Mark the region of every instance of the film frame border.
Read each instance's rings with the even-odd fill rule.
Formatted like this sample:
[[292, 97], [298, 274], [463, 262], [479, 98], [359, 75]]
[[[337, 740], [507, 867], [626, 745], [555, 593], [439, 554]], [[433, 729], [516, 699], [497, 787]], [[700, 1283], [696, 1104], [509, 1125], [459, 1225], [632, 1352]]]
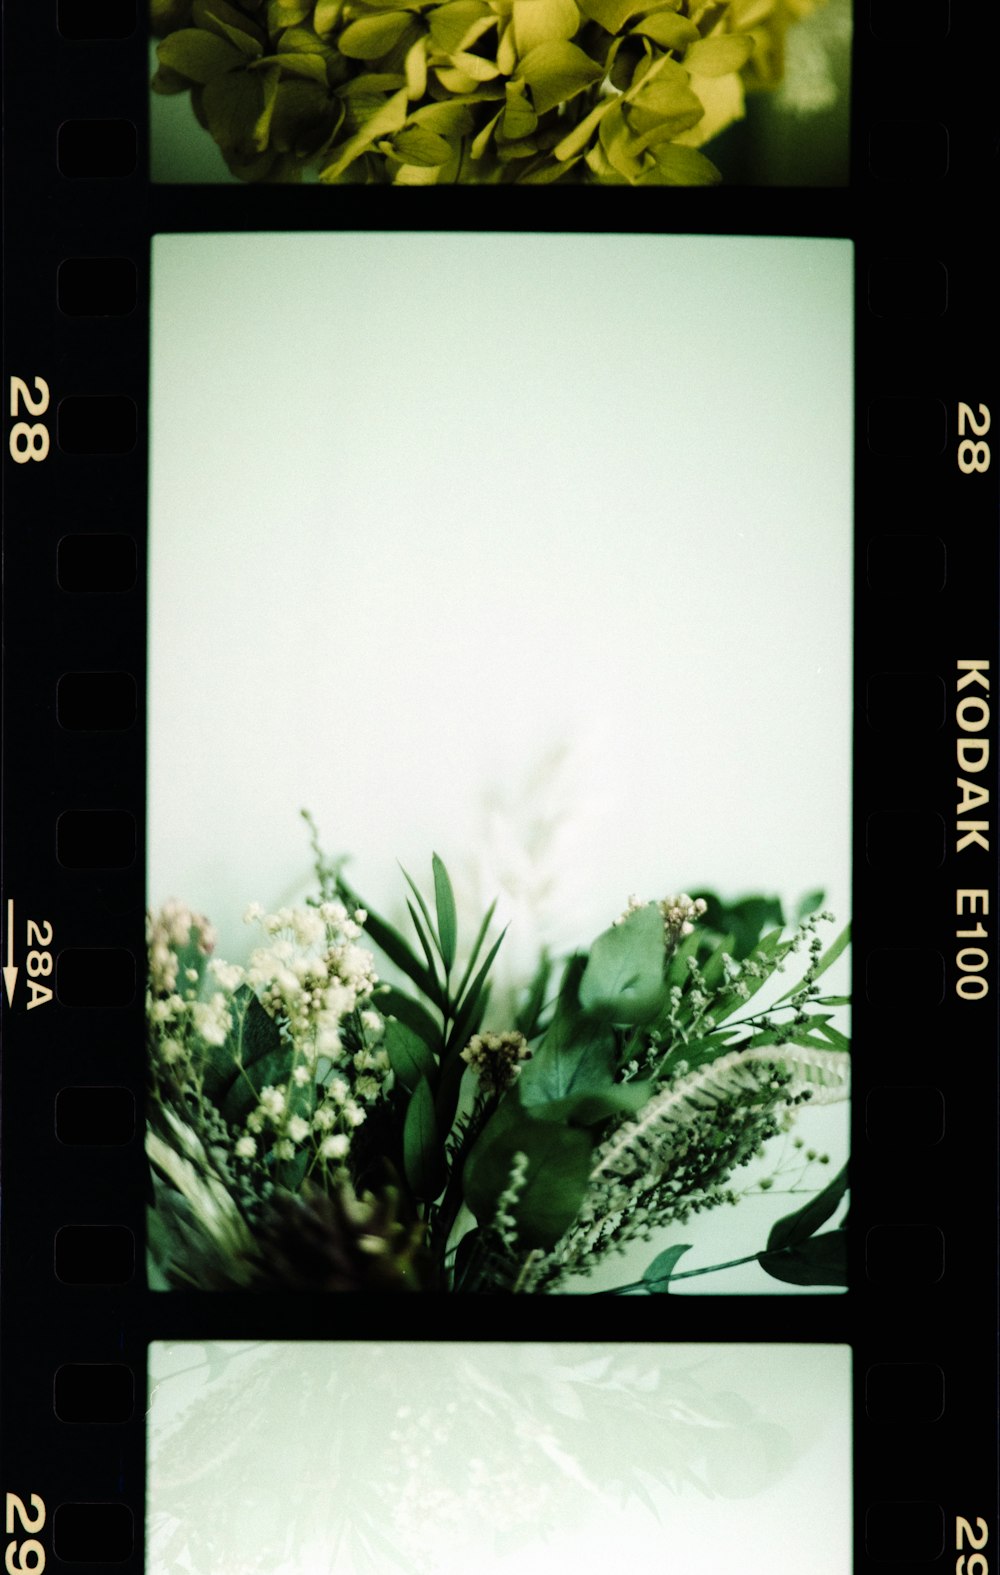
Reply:
[[[989, 738], [987, 681], [997, 670], [997, 487], [983, 411], [996, 411], [996, 306], [984, 281], [983, 195], [996, 175], [996, 131], [988, 117], [991, 20], [929, 2], [919, 18], [936, 29], [945, 79], [931, 129], [881, 97], [887, 69], [901, 49], [892, 6], [874, 3], [855, 19], [851, 187], [840, 190], [673, 193], [669, 228], [629, 192], [606, 192], [598, 214], [580, 202], [519, 204], [505, 225], [488, 209], [496, 194], [470, 189], [461, 224], [424, 191], [405, 204], [353, 192], [335, 228], [462, 228], [836, 235], [856, 242], [855, 1038], [870, 1058], [856, 1062], [851, 1151], [864, 1179], [852, 1198], [852, 1284], [845, 1296], [737, 1298], [740, 1339], [849, 1342], [855, 1354], [855, 1570], [920, 1562], [985, 1575], [996, 1544], [996, 982], [984, 905], [956, 893], [986, 890], [990, 914], [997, 906], [994, 847], [987, 827], [959, 852], [953, 801], [961, 741]], [[149, 186], [145, 179], [146, 38], [128, 3], [106, 8], [119, 32], [102, 40], [61, 38], [56, 4], [6, 16], [8, 396], [21, 378], [7, 454], [3, 963], [21, 973], [4, 1005], [3, 1360], [7, 1569], [37, 1569], [104, 1535], [102, 1559], [128, 1572], [142, 1568], [145, 1445], [142, 1397], [148, 1338], [315, 1338], [326, 1329], [327, 1301], [147, 1293], [127, 1254], [143, 1243], [142, 1042], [144, 551], [150, 235], [163, 230], [329, 229], [330, 217], [307, 192]], [[925, 988], [936, 953], [943, 959], [942, 1000], [928, 1003], [929, 1042], [895, 1047], [892, 1004], [878, 1001], [880, 976]], [[883, 1367], [883, 1397], [905, 1394], [905, 1369], [944, 1372], [943, 1414], [932, 1423], [880, 1421], [869, 1374]], [[66, 262], [119, 258], [118, 310], [97, 318], [66, 311]], [[671, 1340], [731, 1338], [732, 1298], [673, 1301]], [[340, 1338], [393, 1337], [392, 1309], [367, 1301], [340, 1310]], [[870, 1230], [927, 1228], [924, 1285], [904, 1279], [905, 1246], [882, 1237], [881, 1270]], [[542, 1300], [512, 1321], [511, 1339], [564, 1336], [565, 1306]], [[120, 170], [101, 178], [80, 174], [65, 124], [96, 121], [89, 150]], [[936, 320], [918, 311], [920, 263], [944, 267], [947, 307]], [[937, 182], [882, 179], [906, 149], [944, 173]], [[114, 589], [86, 588], [88, 537], [103, 537]], [[628, 1339], [661, 1340], [659, 1305], [633, 1302]], [[99, 1261], [118, 1284], [75, 1284], [54, 1274], [56, 1253], [64, 1276]], [[927, 943], [923, 960], [894, 943], [913, 913]], [[19, 61], [51, 64], [54, 91], [39, 109], [36, 78]], [[124, 863], [88, 867], [86, 842], [96, 834]], [[965, 777], [996, 796], [996, 757]], [[102, 1388], [104, 1424], [72, 1420], [90, 1402]], [[960, 997], [958, 981], [980, 976], [990, 993]], [[102, 810], [118, 821], [62, 823], [58, 818]], [[910, 1151], [893, 1124], [902, 1107], [911, 1126]], [[80, 683], [79, 674], [125, 674], [117, 681]], [[937, 820], [943, 823], [943, 859], [933, 863]], [[943, 1093], [943, 1127], [935, 1133], [935, 1091]], [[947, 1254], [934, 1279], [936, 1230]], [[101, 429], [112, 450], [86, 451]], [[67, 1227], [113, 1234], [62, 1237]]]

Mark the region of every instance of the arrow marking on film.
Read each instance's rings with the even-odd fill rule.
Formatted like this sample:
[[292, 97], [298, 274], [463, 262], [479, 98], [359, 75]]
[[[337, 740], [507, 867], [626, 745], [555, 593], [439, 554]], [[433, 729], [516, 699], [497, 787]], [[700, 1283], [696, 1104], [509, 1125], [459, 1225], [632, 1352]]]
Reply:
[[14, 904], [13, 899], [8, 899], [7, 906], [7, 959], [2, 971], [8, 1004], [12, 1006], [18, 971], [13, 962], [14, 932]]

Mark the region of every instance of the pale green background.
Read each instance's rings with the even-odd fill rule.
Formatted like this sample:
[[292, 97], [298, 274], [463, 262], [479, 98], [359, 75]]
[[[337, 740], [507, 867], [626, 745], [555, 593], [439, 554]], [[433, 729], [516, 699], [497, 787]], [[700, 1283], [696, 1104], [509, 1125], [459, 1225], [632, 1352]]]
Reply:
[[[498, 1015], [542, 946], [585, 945], [637, 894], [647, 899], [705, 884], [731, 896], [761, 888], [793, 901], [819, 885], [842, 922], [850, 911], [852, 248], [849, 242], [726, 238], [395, 234], [157, 236], [153, 245], [149, 756], [149, 901], [178, 896], [214, 919], [222, 954], [240, 961], [250, 940], [239, 919], [252, 898], [272, 908], [309, 890], [310, 859], [299, 806], [315, 811], [328, 849], [353, 853], [350, 874], [372, 905], [406, 923], [397, 859], [422, 879], [435, 849], [453, 872], [466, 927], [499, 891], [498, 918], [513, 921], [497, 962]], [[756, 1249], [736, 1210], [700, 1217], [690, 1268]], [[809, 1112], [801, 1133], [838, 1161], [847, 1148], [847, 1105]], [[754, 1267], [688, 1282], [700, 1291], [785, 1290]], [[750, 1201], [762, 1223], [790, 1206], [778, 1196]]]
[[[403, 1555], [400, 1567], [427, 1575], [606, 1575], [614, 1569], [668, 1569], [682, 1575], [849, 1575], [852, 1565], [851, 1352], [843, 1345], [526, 1345], [430, 1343], [168, 1344], [151, 1345], [146, 1561], [151, 1575], [167, 1575], [169, 1538], [212, 1531], [231, 1512], [225, 1559], [207, 1568], [193, 1560], [192, 1575], [240, 1575], [254, 1567], [276, 1575], [354, 1575], [354, 1563], [335, 1552], [345, 1510], [377, 1510], [379, 1532]], [[606, 1488], [625, 1460], [644, 1462], [647, 1490], [661, 1517], [634, 1497], [623, 1508]], [[401, 1476], [385, 1508], [376, 1497], [381, 1481], [370, 1481], [372, 1438], [377, 1462], [393, 1431], [404, 1438], [387, 1455]], [[504, 1548], [504, 1528], [524, 1517], [526, 1495], [538, 1498], [539, 1531], [517, 1547]], [[600, 1470], [582, 1469], [574, 1440], [580, 1421], [605, 1447]], [[710, 1490], [689, 1479], [672, 1491], [661, 1483], [668, 1455], [684, 1463]], [[476, 1475], [470, 1480], [470, 1448], [484, 1456], [483, 1505], [475, 1505]], [[631, 1401], [636, 1425], [621, 1432], [621, 1396]]]

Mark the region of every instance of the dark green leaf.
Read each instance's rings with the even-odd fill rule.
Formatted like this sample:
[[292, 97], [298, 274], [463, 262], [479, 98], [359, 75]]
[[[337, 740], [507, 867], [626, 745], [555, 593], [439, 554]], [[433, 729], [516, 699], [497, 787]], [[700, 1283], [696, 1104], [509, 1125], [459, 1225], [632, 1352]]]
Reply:
[[506, 933], [505, 926], [470, 985], [457, 1015], [448, 1039], [448, 1055], [465, 1048], [470, 1034], [470, 1027], [480, 995], [491, 967]]
[[598, 1125], [612, 1117], [636, 1114], [647, 1102], [655, 1087], [651, 1081], [633, 1080], [627, 1083], [614, 1084], [595, 1092], [577, 1092], [557, 1101], [536, 1107], [534, 1113], [541, 1118], [560, 1121], [572, 1126], [590, 1127]]
[[205, 86], [203, 100], [204, 110], [210, 131], [225, 154], [252, 156], [258, 152], [255, 141], [255, 132], [264, 108], [263, 81], [249, 70], [218, 77]]
[[[457, 920], [455, 900], [451, 882], [446, 869], [438, 855], [434, 852], [432, 859], [438, 927], [437, 931], [445, 967], [449, 972], [454, 962], [457, 940]], [[447, 143], [439, 138], [435, 138], [443, 147], [446, 158], [450, 152]], [[441, 163], [443, 158], [417, 160], [419, 162]], [[434, 137], [434, 133], [413, 133], [419, 136]]]
[[433, 1096], [425, 1076], [418, 1083], [409, 1101], [404, 1122], [403, 1139], [404, 1171], [410, 1187], [418, 1198], [429, 1200], [437, 1196], [444, 1181], [444, 1158], [439, 1143]]
[[[455, 994], [454, 998], [457, 1003], [461, 1003], [463, 994], [479, 955], [481, 947], [496, 909], [497, 898], [490, 905], [483, 918], [459, 986]], [[433, 108], [451, 108], [453, 106], [429, 106]]]
[[382, 917], [371, 910], [345, 882], [339, 881], [338, 894], [351, 911], [361, 908], [367, 912], [364, 928], [366, 934], [405, 975], [437, 1006], [443, 1006], [443, 999], [439, 984], [428, 968], [422, 964], [403, 937]]
[[466, 1204], [484, 1228], [493, 1224], [500, 1196], [509, 1186], [514, 1158], [519, 1152], [527, 1157], [526, 1181], [514, 1207], [519, 1245], [547, 1249], [554, 1245], [573, 1222], [585, 1195], [590, 1174], [592, 1142], [585, 1130], [530, 1118], [508, 1095], [474, 1147], [465, 1168], [463, 1180]]
[[666, 1249], [658, 1255], [646, 1269], [642, 1277], [650, 1293], [667, 1293], [669, 1289], [669, 1282], [682, 1255], [690, 1249], [690, 1244], [677, 1244]]
[[837, 995], [835, 996], [825, 996], [815, 998], [815, 1004], [818, 1005], [836, 1007], [843, 1006], [847, 1006], [851, 1004], [851, 997], [848, 995]]
[[340, 52], [350, 58], [369, 60], [378, 59], [389, 53], [410, 25], [412, 19], [409, 13], [404, 11], [390, 12], [364, 17], [349, 24], [340, 35], [337, 41]]
[[528, 991], [527, 999], [517, 1015], [515, 1023], [516, 1028], [529, 1040], [533, 1039], [538, 1031], [540, 1018], [544, 1005], [552, 965], [547, 953], [543, 953], [537, 970]]
[[587, 1010], [606, 1012], [614, 1022], [636, 1022], [648, 1017], [662, 999], [665, 945], [663, 920], [656, 905], [648, 904], [599, 936], [591, 948], [579, 991], [581, 1005]]
[[559, 1011], [532, 1059], [523, 1066], [519, 1081], [519, 1098], [526, 1108], [546, 1105], [574, 1094], [602, 1091], [613, 1087], [616, 1062], [614, 1033], [608, 1023], [594, 1020], [582, 1012], [572, 1015]]
[[244, 984], [233, 993], [231, 1009], [232, 1027], [222, 1047], [207, 1046], [204, 1079], [205, 1093], [217, 1103], [238, 1074], [239, 1066], [250, 1067], [265, 1057], [277, 1054], [282, 1044], [278, 1027], [262, 1006], [251, 988]]
[[823, 1285], [846, 1286], [848, 1282], [847, 1273], [847, 1232], [842, 1228], [834, 1231], [811, 1237], [798, 1245], [775, 1252], [765, 1252], [760, 1257], [761, 1267], [771, 1276], [786, 1283], [804, 1286]]
[[802, 896], [797, 906], [796, 913], [797, 922], [801, 922], [805, 918], [822, 907], [825, 897], [825, 890], [819, 889]]
[[404, 868], [400, 865], [401, 871], [416, 899], [426, 924], [428, 932], [433, 939], [440, 955], [441, 948], [439, 939], [426, 902], [422, 894], [416, 884]]
[[441, 1031], [428, 1011], [416, 1000], [393, 988], [380, 990], [374, 1001], [377, 1007], [385, 1016], [397, 1018], [421, 1038], [430, 1049], [436, 1051], [440, 1049], [442, 1036]]
[[794, 1246], [812, 1236], [835, 1212], [848, 1187], [848, 1168], [846, 1164], [837, 1175], [819, 1192], [797, 1211], [777, 1221], [770, 1231], [767, 1242], [768, 1251], [776, 1251], [789, 1246]]
[[[398, 134], [393, 140], [393, 154], [408, 164], [423, 167], [438, 167], [448, 162], [453, 150], [447, 140], [428, 128], [417, 126], [410, 126]], [[445, 939], [442, 931], [442, 948], [446, 951]], [[443, 926], [439, 911], [439, 929]], [[446, 961], [446, 968], [451, 965]]]
[[388, 1018], [385, 1025], [384, 1044], [392, 1068], [398, 1080], [406, 1089], [413, 1090], [423, 1076], [433, 1082], [438, 1071], [434, 1055], [424, 1040], [398, 1019]]
[[575, 96], [601, 77], [602, 69], [578, 46], [567, 40], [557, 40], [537, 45], [527, 53], [517, 67], [517, 78], [526, 80], [530, 86], [535, 110], [540, 115]]
[[246, 66], [246, 55], [227, 40], [219, 37], [216, 33], [196, 28], [186, 28], [173, 33], [157, 46], [157, 55], [161, 64], [199, 84], [207, 84], [226, 73]]

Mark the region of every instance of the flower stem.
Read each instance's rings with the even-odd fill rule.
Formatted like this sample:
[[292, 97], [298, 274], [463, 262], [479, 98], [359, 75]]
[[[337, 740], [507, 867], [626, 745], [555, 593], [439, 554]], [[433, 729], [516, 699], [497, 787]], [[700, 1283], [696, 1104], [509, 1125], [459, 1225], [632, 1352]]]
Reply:
[[[759, 1252], [746, 1256], [697, 1269], [685, 1271], [670, 1276], [670, 1281], [699, 1276], [758, 1261], [767, 1249], [761, 1249]], [[621, 1295], [636, 1290], [647, 1289], [649, 1283], [643, 1279], [605, 1292], [591, 1293], [597, 1295]]]

